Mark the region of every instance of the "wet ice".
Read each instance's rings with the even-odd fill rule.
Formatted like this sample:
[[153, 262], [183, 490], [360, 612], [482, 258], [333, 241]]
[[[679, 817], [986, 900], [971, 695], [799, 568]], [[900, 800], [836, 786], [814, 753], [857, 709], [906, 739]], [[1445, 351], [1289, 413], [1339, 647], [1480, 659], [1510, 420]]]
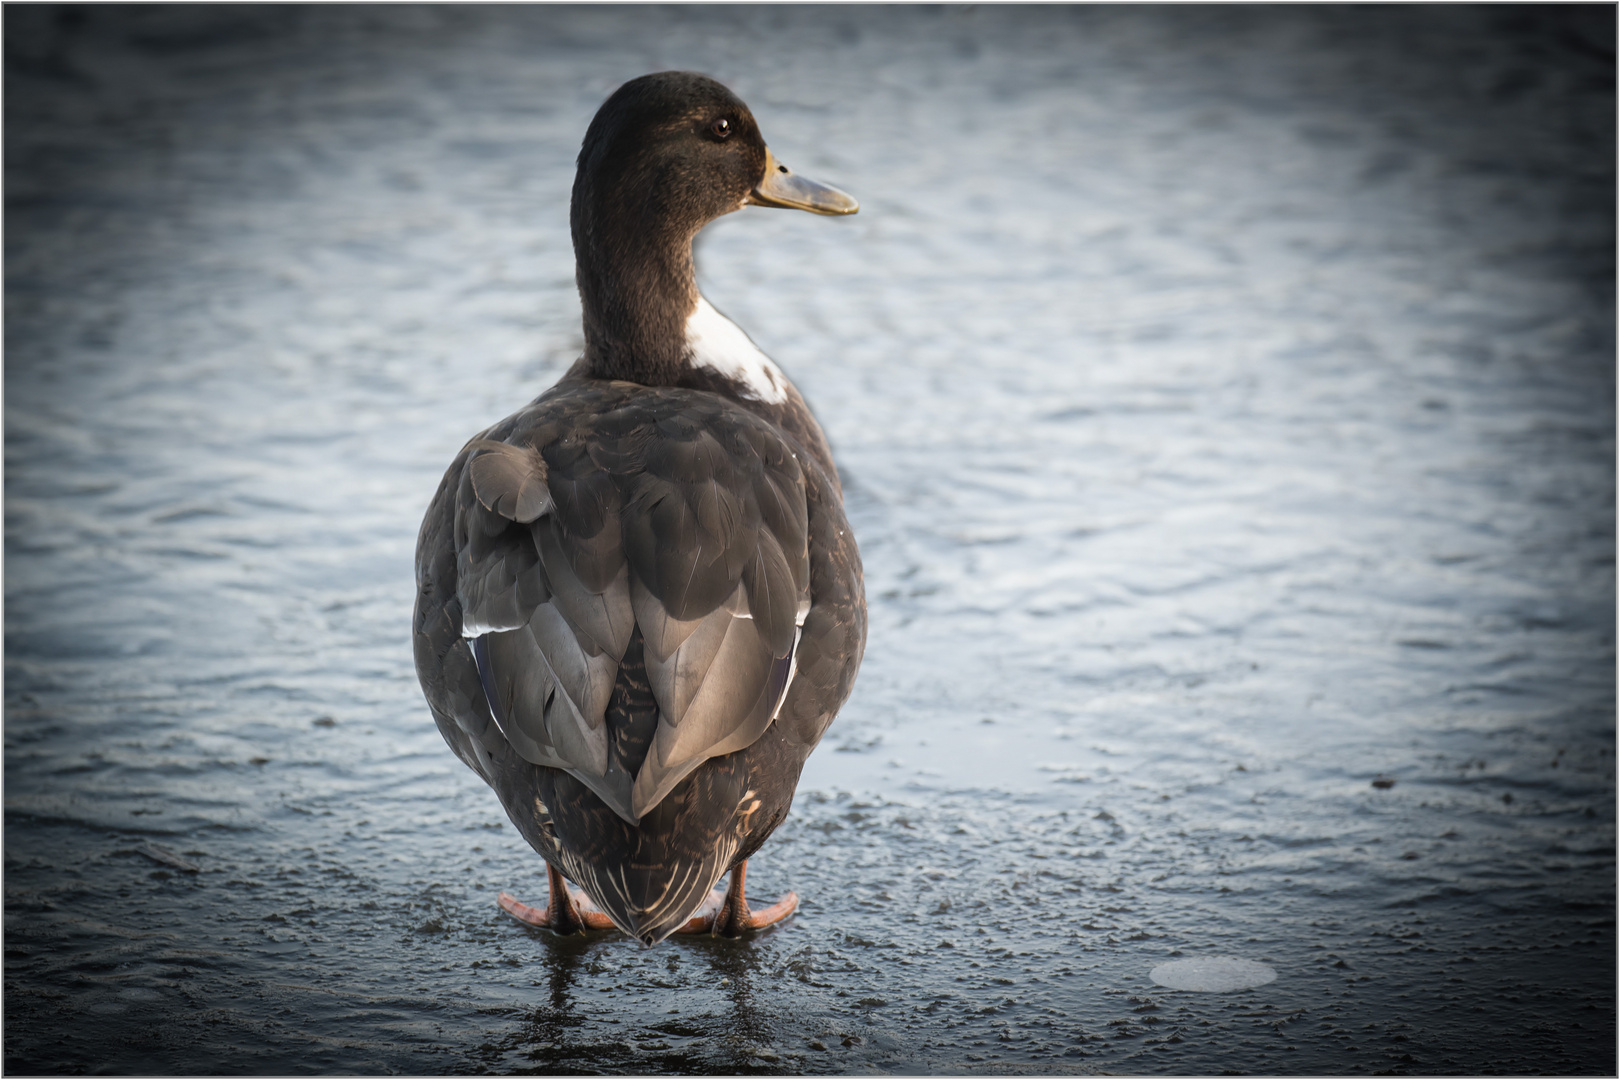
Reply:
[[1255, 988], [1274, 981], [1277, 977], [1275, 970], [1268, 966], [1254, 961], [1234, 957], [1217, 956], [1177, 960], [1154, 967], [1149, 974], [1153, 982], [1170, 989], [1200, 992], [1228, 992]]
[[[6, 1066], [12, 1071], [677, 1071], [1584, 1072], [1613, 1065], [1613, 9], [1040, 9], [80, 8], [7, 7]], [[707, 230], [697, 250], [703, 291], [803, 388], [837, 447], [872, 598], [872, 639], [856, 694], [809, 765], [791, 817], [750, 869], [760, 896], [796, 889], [805, 905], [786, 927], [748, 943], [690, 942], [649, 951], [615, 935], [564, 943], [516, 925], [493, 905], [500, 888], [538, 900], [544, 876], [483, 785], [444, 748], [416, 691], [408, 640], [414, 529], [441, 471], [464, 439], [552, 382], [580, 347], [565, 204], [584, 123], [623, 77], [670, 66], [706, 69], [737, 88], [782, 156], [862, 199], [849, 221], [747, 210]], [[1149, 973], [1168, 961], [1252, 957], [1281, 976], [1232, 997], [1161, 989]]]

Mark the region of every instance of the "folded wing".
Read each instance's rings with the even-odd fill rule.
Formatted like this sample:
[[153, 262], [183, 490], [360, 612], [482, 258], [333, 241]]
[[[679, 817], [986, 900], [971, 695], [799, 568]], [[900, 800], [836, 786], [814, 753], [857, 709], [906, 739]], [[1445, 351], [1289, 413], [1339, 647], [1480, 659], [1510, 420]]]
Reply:
[[[805, 481], [802, 461], [780, 433], [747, 412], [706, 394], [639, 389], [635, 401], [614, 409], [570, 410], [565, 395], [512, 435], [476, 440], [469, 445], [456, 502], [457, 594], [491, 713], [510, 745], [529, 762], [569, 770], [624, 819], [634, 823], [707, 759], [746, 748], [770, 727], [793, 677], [796, 646], [810, 606]], [[607, 707], [636, 627], [657, 713], [652, 739], [630, 737], [629, 726], [646, 727]]]

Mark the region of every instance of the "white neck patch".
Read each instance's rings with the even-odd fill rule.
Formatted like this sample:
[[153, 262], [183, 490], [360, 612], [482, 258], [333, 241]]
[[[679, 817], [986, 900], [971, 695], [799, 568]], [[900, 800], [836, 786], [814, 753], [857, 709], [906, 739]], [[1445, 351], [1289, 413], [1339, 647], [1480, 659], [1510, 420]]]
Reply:
[[695, 309], [686, 324], [686, 358], [692, 365], [709, 369], [742, 385], [744, 395], [765, 402], [778, 404], [786, 400], [788, 383], [780, 368], [751, 341], [743, 330], [721, 314], [700, 295]]

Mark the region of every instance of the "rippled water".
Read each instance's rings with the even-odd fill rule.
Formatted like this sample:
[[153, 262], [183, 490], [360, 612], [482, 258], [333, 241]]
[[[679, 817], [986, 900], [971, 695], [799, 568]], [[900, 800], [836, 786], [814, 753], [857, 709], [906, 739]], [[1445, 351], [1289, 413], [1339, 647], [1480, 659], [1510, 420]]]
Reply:
[[[953, 1072], [1613, 1072], [1615, 1050], [1614, 9], [1207, 9], [9, 8], [6, 17], [5, 1065], [9, 1072]], [[858, 194], [864, 211], [846, 222], [752, 209], [712, 226], [698, 249], [704, 289], [798, 380], [840, 454], [873, 602], [870, 648], [854, 697], [808, 766], [792, 816], [750, 868], [759, 897], [794, 887], [805, 905], [790, 923], [748, 941], [561, 939], [517, 925], [493, 905], [499, 888], [538, 900], [545, 875], [488, 790], [447, 751], [419, 697], [407, 645], [415, 527], [441, 471], [464, 439], [547, 386], [580, 347], [565, 206], [579, 139], [596, 105], [624, 78], [671, 66], [710, 71], [748, 100], [781, 159]], [[1167, 960], [1222, 956], [1267, 964], [1276, 981], [1225, 994], [1172, 991], [1148, 978]]]

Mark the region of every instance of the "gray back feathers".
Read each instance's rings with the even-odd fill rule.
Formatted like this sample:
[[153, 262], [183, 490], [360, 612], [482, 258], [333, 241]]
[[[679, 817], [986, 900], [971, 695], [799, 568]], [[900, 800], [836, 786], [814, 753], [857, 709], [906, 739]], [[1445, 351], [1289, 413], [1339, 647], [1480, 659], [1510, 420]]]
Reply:
[[[465, 447], [455, 502], [456, 593], [495, 723], [524, 760], [570, 772], [628, 822], [635, 823], [706, 759], [746, 748], [768, 729], [794, 676], [796, 647], [810, 606], [805, 469], [819, 468], [771, 424], [719, 396], [685, 390], [598, 382], [561, 386]], [[640, 761], [624, 759], [610, 730], [609, 700], [634, 629], [641, 628], [646, 674], [657, 709], [657, 725]]]

